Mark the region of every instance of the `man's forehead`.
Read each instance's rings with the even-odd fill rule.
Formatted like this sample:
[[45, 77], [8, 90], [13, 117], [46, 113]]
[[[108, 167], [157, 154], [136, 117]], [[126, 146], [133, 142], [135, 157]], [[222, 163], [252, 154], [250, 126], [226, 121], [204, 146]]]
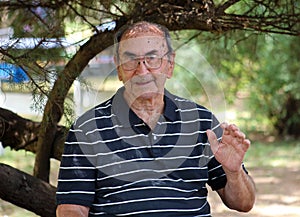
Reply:
[[120, 41], [119, 46], [120, 51], [124, 51], [124, 52], [129, 50], [133, 52], [137, 52], [139, 51], [152, 49], [153, 50], [160, 50], [164, 51], [167, 48], [166, 39], [162, 36], [155, 34], [140, 34], [126, 39], [124, 38]]
[[122, 36], [121, 40], [124, 39], [133, 38], [140, 35], [149, 35], [164, 36], [164, 32], [157, 26], [146, 22], [140, 22], [125, 31]]

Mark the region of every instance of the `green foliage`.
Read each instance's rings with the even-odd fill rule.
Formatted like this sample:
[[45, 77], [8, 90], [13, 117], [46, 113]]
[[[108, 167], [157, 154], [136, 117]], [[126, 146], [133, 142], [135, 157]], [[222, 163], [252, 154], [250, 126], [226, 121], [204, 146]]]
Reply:
[[216, 59], [220, 63], [216, 64], [220, 76], [224, 78], [223, 82], [226, 90], [226, 95], [229, 102], [234, 102], [238, 92], [246, 92], [249, 96], [247, 106], [252, 114], [251, 117], [262, 122], [266, 119], [277, 130], [280, 135], [290, 135], [297, 136], [297, 132], [293, 129], [300, 124], [299, 114], [300, 110], [299, 101], [300, 85], [299, 81], [300, 77], [299, 52], [299, 37], [295, 37], [279, 35], [239, 35], [231, 33], [230, 38], [222, 37], [215, 46], [214, 51], [209, 53], [207, 58], [214, 63]]
[[281, 135], [290, 135], [299, 136], [300, 116], [300, 66], [299, 62], [300, 50], [300, 41], [299, 37], [294, 37], [278, 35], [266, 36], [263, 41], [264, 45], [260, 47], [258, 63], [259, 67], [253, 72], [257, 77], [251, 81], [255, 84], [251, 89], [250, 101], [253, 106], [258, 112], [263, 111], [272, 119], [275, 126]]
[[175, 34], [181, 37], [176, 36], [173, 45], [176, 52], [175, 67], [173, 77], [170, 82], [167, 83], [167, 88], [174, 93], [179, 95], [185, 98], [190, 99], [197, 102], [215, 112], [223, 112], [225, 108], [226, 104], [224, 99], [223, 90], [220, 84], [219, 78], [215, 72], [214, 68], [211, 65], [207, 60], [201, 48], [198, 43], [194, 40], [188, 40], [189, 36], [198, 33], [193, 31], [180, 31]]
[[[183, 41], [178, 41], [178, 45], [175, 45], [176, 55], [176, 63], [172, 80], [168, 84], [168, 88], [186, 98], [191, 98], [189, 97], [198, 98], [205, 97], [206, 94], [204, 89], [202, 83], [210, 81], [209, 76], [206, 69], [202, 69], [208, 66], [205, 60], [201, 55], [199, 48], [193, 41], [185, 46]], [[201, 65], [203, 67], [201, 70]]]
[[[270, 34], [269, 35], [244, 32], [232, 32], [222, 35], [215, 35], [213, 36], [209, 33], [201, 33], [190, 31], [180, 35], [184, 37], [192, 37], [197, 35], [196, 40], [198, 44], [194, 42], [188, 44], [191, 48], [200, 50], [207, 60], [210, 65], [214, 68], [220, 83], [223, 88], [227, 103], [232, 104], [236, 103], [236, 99], [242, 97], [246, 103], [245, 107], [248, 113], [247, 117], [239, 117], [247, 130], [260, 131], [268, 129], [269, 133], [275, 130], [281, 136], [299, 136], [300, 118], [300, 65], [299, 61], [300, 51], [300, 37]], [[179, 73], [179, 80], [187, 86], [191, 93], [195, 95], [202, 94], [203, 90], [199, 84], [199, 77], [196, 80], [192, 73]], [[193, 57], [189, 56], [190, 51], [186, 50], [186, 55], [181, 57], [191, 65], [196, 66], [192, 69], [197, 72], [202, 66], [197, 65], [194, 61], [201, 61], [201, 57]], [[200, 77], [206, 84], [205, 76], [205, 72]]]
[[33, 4], [31, 7], [27, 7], [20, 10], [18, 9], [9, 11], [9, 17], [12, 21], [11, 26], [14, 27], [14, 37], [47, 37], [49, 38], [54, 37], [59, 37], [64, 35], [64, 27], [61, 21], [58, 17], [59, 11], [48, 7], [34, 6]]

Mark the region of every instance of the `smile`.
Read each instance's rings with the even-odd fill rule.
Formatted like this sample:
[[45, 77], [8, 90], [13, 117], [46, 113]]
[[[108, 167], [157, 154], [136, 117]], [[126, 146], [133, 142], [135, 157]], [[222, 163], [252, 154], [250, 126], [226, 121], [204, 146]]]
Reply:
[[140, 85], [145, 85], [150, 83], [154, 81], [152, 80], [148, 80], [150, 81], [139, 81], [135, 82], [135, 84]]

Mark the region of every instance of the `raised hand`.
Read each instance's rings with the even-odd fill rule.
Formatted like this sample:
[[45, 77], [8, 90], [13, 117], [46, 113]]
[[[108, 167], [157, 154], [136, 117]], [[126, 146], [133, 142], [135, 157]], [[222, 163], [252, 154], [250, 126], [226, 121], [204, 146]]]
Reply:
[[246, 137], [244, 133], [240, 131], [237, 125], [224, 123], [220, 125], [224, 129], [222, 140], [218, 141], [215, 133], [211, 130], [207, 130], [207, 134], [209, 142], [211, 146], [212, 151], [215, 157], [222, 165], [224, 170], [228, 172], [234, 173], [239, 171], [244, 158], [246, 152], [250, 146], [250, 140], [246, 139]]

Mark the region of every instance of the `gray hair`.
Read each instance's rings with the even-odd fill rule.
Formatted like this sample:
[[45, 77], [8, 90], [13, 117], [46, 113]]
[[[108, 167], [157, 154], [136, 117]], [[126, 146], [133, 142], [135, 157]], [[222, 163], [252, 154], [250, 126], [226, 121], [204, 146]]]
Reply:
[[172, 53], [173, 51], [172, 42], [169, 30], [166, 27], [156, 23], [153, 23], [145, 21], [141, 21], [130, 25], [125, 25], [119, 29], [116, 33], [114, 37], [114, 54], [118, 61], [119, 55], [119, 44], [123, 36], [130, 32], [130, 31], [147, 32], [161, 32], [166, 40], [167, 46], [169, 53]]

